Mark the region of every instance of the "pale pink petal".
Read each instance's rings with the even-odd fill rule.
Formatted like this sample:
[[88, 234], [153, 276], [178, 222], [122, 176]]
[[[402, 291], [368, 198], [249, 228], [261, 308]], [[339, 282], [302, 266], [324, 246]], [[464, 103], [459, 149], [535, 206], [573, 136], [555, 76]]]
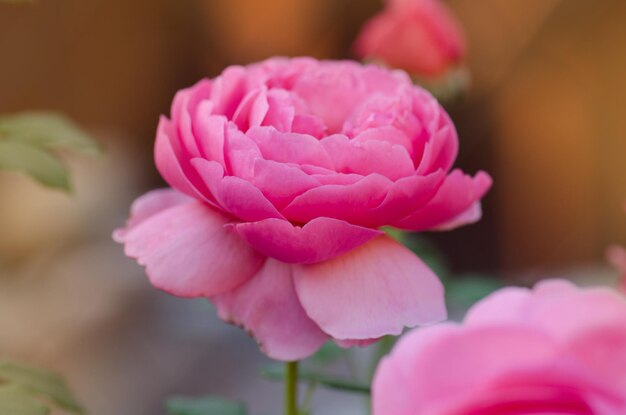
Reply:
[[295, 197], [315, 187], [320, 186], [320, 182], [303, 172], [300, 168], [282, 163], [275, 162], [270, 160], [256, 159], [254, 167], [254, 176], [252, 182], [256, 187], [260, 189], [267, 198], [277, 209], [281, 209], [291, 202]]
[[224, 226], [230, 219], [212, 208], [199, 202], [194, 201], [188, 203], [180, 204], [160, 212], [128, 230], [120, 239], [125, 245], [125, 252], [127, 256], [137, 259], [138, 263], [146, 267], [146, 273], [154, 286], [177, 296], [186, 297], [210, 296], [229, 291], [249, 279], [259, 268], [265, 259], [247, 244], [230, 228]]
[[475, 203], [481, 199], [491, 186], [492, 181], [488, 174], [480, 172], [473, 177], [465, 175], [458, 169], [453, 171], [446, 179], [433, 199], [427, 204], [410, 215], [392, 224], [392, 225], [401, 229], [405, 229], [415, 231], [422, 231], [436, 228], [443, 225], [450, 225], [451, 221], [463, 213]]
[[224, 173], [222, 167], [216, 162], [198, 158], [191, 161], [192, 165], [197, 169], [198, 173], [211, 193], [222, 208], [234, 216], [244, 221], [256, 221], [268, 218], [284, 218], [259, 189], [249, 182], [237, 177], [231, 176], [224, 177]]
[[358, 141], [350, 140], [344, 135], [337, 134], [324, 138], [320, 142], [333, 161], [336, 171], [343, 173], [357, 173], [365, 176], [374, 173], [379, 173], [393, 181], [411, 175], [415, 172], [415, 167], [407, 150], [404, 146], [377, 140], [364, 140]]
[[231, 291], [211, 298], [217, 309], [220, 317], [226, 321], [242, 327], [254, 337], [262, 351], [271, 358], [284, 361], [294, 361], [308, 357], [316, 351], [327, 341], [328, 337], [305, 313], [298, 299], [293, 286], [291, 266], [270, 258], [255, 276], [242, 285]]
[[443, 295], [443, 286], [434, 273], [408, 249], [386, 236], [380, 236], [362, 246], [334, 259], [317, 264], [294, 266], [294, 279], [297, 293], [307, 314], [327, 333], [336, 339], [371, 339], [390, 334], [399, 335], [403, 328], [445, 320], [446, 313]]
[[344, 221], [323, 217], [312, 220], [302, 227], [296, 226], [285, 220], [277, 219], [267, 219], [256, 222], [240, 223], [234, 226], [240, 236], [261, 253], [287, 263], [314, 263], [327, 260], [343, 254], [363, 244], [382, 233], [378, 230], [357, 226]]
[[347, 221], [359, 225], [368, 226], [375, 219], [369, 214], [369, 210], [377, 207], [383, 202], [393, 182], [378, 173], [367, 176], [355, 183], [346, 185], [324, 185], [307, 191], [293, 200], [287, 207], [282, 210], [283, 215], [293, 221], [305, 223], [317, 217], [330, 217]]
[[117, 242], [123, 242], [124, 237], [127, 232], [145, 220], [153, 216], [161, 211], [177, 205], [190, 202], [194, 200], [188, 196], [173, 189], [167, 188], [161, 189], [153, 190], [136, 199], [131, 206], [131, 214], [124, 228], [117, 229], [113, 234], [113, 239]]
[[286, 163], [309, 164], [331, 169], [333, 168], [333, 164], [328, 154], [315, 137], [307, 134], [287, 133], [283, 133], [272, 127], [257, 127], [249, 129], [247, 136], [253, 140], [258, 146], [264, 158], [270, 160]]
[[375, 405], [373, 415], [428, 415], [442, 413], [462, 414], [471, 413], [458, 408], [476, 396], [480, 396], [485, 383], [497, 379], [504, 374], [550, 363], [559, 357], [559, 352], [552, 340], [540, 331], [531, 328], [502, 326], [464, 329], [450, 323], [413, 331], [402, 338], [389, 356], [380, 363], [373, 384], [373, 401]]

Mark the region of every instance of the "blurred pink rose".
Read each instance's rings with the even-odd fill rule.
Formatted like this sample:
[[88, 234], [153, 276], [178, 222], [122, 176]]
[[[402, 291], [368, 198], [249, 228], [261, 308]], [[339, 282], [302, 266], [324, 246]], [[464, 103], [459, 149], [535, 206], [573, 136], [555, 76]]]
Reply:
[[309, 356], [331, 337], [343, 346], [359, 345], [388, 334], [399, 334], [403, 328], [446, 318], [442, 287], [436, 276], [413, 253], [377, 229], [385, 224], [408, 230], [448, 229], [480, 219], [480, 199], [492, 184], [489, 176], [482, 172], [472, 178], [457, 170], [449, 172], [457, 154], [457, 134], [447, 114], [427, 92], [412, 85], [406, 74], [355, 63], [277, 58], [246, 67], [230, 67], [214, 80], [205, 80], [176, 94], [169, 119], [162, 117], [157, 133], [155, 157], [159, 172], [173, 189], [155, 190], [135, 201], [127, 228], [115, 232], [114, 239], [125, 244], [125, 252], [144, 266], [153, 285], [179, 297], [209, 297], [223, 319], [243, 327], [255, 337], [264, 352], [275, 359], [290, 360]]
[[608, 260], [615, 269], [619, 272], [620, 276], [618, 283], [619, 288], [623, 291], [626, 291], [626, 250], [624, 247], [617, 245], [612, 245], [607, 248], [606, 255]]
[[379, 366], [373, 384], [373, 415], [499, 415], [526, 414], [557, 415], [626, 415], [626, 300], [615, 292], [604, 288], [580, 289], [566, 281], [552, 280], [539, 283], [532, 291], [519, 288], [504, 288], [472, 307], [463, 324], [448, 323], [413, 331], [402, 338], [392, 352]]
[[430, 78], [442, 75], [449, 69], [458, 65], [464, 57], [465, 51], [464, 36], [459, 24], [446, 6], [440, 0], [387, 0], [386, 8], [366, 23], [355, 44], [356, 53], [363, 58], [380, 61], [391, 67], [400, 68], [415, 75]]

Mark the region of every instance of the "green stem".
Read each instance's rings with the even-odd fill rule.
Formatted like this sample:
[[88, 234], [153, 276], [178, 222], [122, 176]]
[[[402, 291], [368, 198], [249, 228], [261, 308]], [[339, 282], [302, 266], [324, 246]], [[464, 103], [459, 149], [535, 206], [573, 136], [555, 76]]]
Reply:
[[298, 361], [286, 362], [285, 379], [285, 395], [284, 399], [285, 415], [298, 415]]

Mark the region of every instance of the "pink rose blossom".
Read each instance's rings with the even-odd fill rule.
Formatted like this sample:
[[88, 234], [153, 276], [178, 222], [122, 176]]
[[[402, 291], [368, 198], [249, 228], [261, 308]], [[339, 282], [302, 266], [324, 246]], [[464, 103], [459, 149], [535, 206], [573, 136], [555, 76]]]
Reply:
[[360, 57], [380, 61], [390, 66], [403, 69], [410, 73], [424, 77], [436, 77], [442, 75], [449, 69], [458, 65], [464, 57], [465, 51], [464, 36], [459, 24], [446, 6], [440, 0], [387, 0], [386, 8], [366, 23], [355, 44], [356, 52]]
[[373, 415], [558, 415], [626, 415], [626, 300], [616, 292], [603, 288], [580, 289], [565, 280], [551, 280], [540, 283], [532, 290], [517, 288], [504, 288], [472, 307], [462, 324], [448, 323], [413, 331], [402, 338], [391, 353], [379, 364], [373, 385]]
[[624, 247], [617, 245], [612, 245], [607, 248], [606, 255], [608, 260], [613, 267], [619, 272], [620, 276], [618, 281], [618, 285], [621, 290], [626, 292], [626, 250]]
[[378, 230], [387, 225], [408, 230], [450, 229], [480, 219], [480, 200], [492, 182], [485, 172], [471, 177], [451, 168], [457, 154], [457, 133], [447, 114], [429, 93], [412, 85], [406, 74], [357, 63], [275, 58], [246, 67], [230, 67], [213, 80], [205, 80], [176, 94], [169, 119], [160, 119], [154, 154], [158, 171], [173, 189], [156, 190], [137, 199], [126, 227], [115, 232], [114, 239], [125, 244], [125, 252], [144, 266], [153, 285], [180, 297], [207, 297], [215, 304], [221, 318], [247, 329], [271, 358], [293, 360], [309, 356], [330, 338], [344, 346], [361, 345], [388, 334], [399, 334], [403, 328], [445, 319], [442, 285], [433, 273], [413, 253]]

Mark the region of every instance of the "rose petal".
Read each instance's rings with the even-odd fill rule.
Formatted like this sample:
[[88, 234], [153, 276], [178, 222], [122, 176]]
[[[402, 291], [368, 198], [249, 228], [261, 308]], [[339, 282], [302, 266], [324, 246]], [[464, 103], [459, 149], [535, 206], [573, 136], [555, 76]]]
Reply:
[[367, 176], [355, 183], [346, 185], [326, 185], [311, 189], [298, 196], [280, 212], [292, 221], [305, 223], [317, 217], [329, 217], [346, 221], [359, 225], [368, 226], [375, 218], [370, 215], [369, 211], [379, 206], [384, 200], [393, 182], [378, 173]]
[[378, 230], [357, 226], [344, 221], [328, 218], [316, 218], [302, 227], [298, 227], [285, 220], [275, 219], [267, 219], [257, 222], [241, 223], [234, 225], [240, 236], [261, 253], [284, 262], [293, 263], [314, 263], [327, 260], [343, 254], [363, 244], [382, 233]]
[[306, 314], [301, 306], [294, 289], [290, 265], [269, 258], [254, 277], [234, 290], [211, 298], [217, 309], [221, 318], [242, 327], [256, 339], [262, 351], [275, 360], [294, 361], [308, 357], [316, 351], [327, 341], [328, 337]]
[[188, 203], [180, 204], [162, 211], [126, 231], [121, 240], [125, 245], [125, 255], [137, 259], [138, 263], [146, 267], [146, 272], [153, 285], [174, 295], [186, 297], [212, 296], [232, 289], [249, 279], [260, 267], [264, 258], [238, 237], [231, 229], [224, 226], [230, 219], [212, 208], [199, 202], [194, 201]]
[[294, 280], [297, 293], [307, 314], [327, 333], [336, 339], [370, 339], [390, 334], [399, 335], [405, 326], [411, 327], [421, 324], [431, 323], [445, 319], [446, 315], [442, 284], [429, 268], [407, 248], [385, 236], [381, 236], [352, 251], [336, 258], [319, 264], [294, 266]]
[[[464, 175], [458, 168], [448, 176], [433, 199], [423, 207], [412, 214], [392, 224], [392, 225], [401, 229], [416, 231], [421, 231], [436, 228], [440, 226], [450, 227], [453, 219], [457, 218], [475, 203], [481, 199], [491, 186], [492, 181], [488, 174], [481, 172], [477, 173], [475, 177]], [[468, 218], [461, 215], [462, 220]]]
[[195, 187], [185, 173], [176, 153], [172, 145], [172, 140], [175, 133], [171, 124], [165, 117], [161, 117], [157, 130], [157, 135], [155, 144], [154, 155], [156, 167], [163, 178], [170, 186], [190, 196], [204, 198], [200, 191]]
[[333, 164], [328, 154], [316, 138], [308, 134], [286, 133], [282, 133], [272, 127], [256, 127], [250, 129], [247, 134], [258, 146], [264, 158], [270, 160], [286, 163], [307, 164], [333, 169]]
[[297, 167], [269, 160], [257, 159], [254, 166], [254, 176], [252, 183], [263, 192], [266, 197], [277, 209], [281, 209], [291, 202], [295, 198], [304, 192], [320, 185], [320, 183]]
[[263, 194], [259, 189], [249, 182], [237, 177], [231, 176], [224, 177], [224, 172], [221, 166], [216, 162], [198, 158], [192, 160], [192, 164], [196, 169], [209, 190], [222, 208], [236, 217], [244, 221], [256, 221], [268, 218], [284, 218]]
[[136, 199], [131, 206], [131, 214], [124, 228], [117, 229], [113, 234], [113, 239], [117, 242], [123, 242], [124, 237], [127, 232], [145, 220], [168, 208], [181, 204], [190, 202], [194, 200], [186, 195], [170, 188], [153, 190]]
[[415, 167], [405, 147], [397, 144], [390, 144], [386, 141], [372, 140], [364, 140], [360, 141], [350, 140], [344, 135], [336, 134], [325, 138], [319, 141], [331, 158], [337, 172], [346, 173], [357, 173], [365, 176], [374, 173], [378, 173], [394, 181], [400, 178], [412, 175], [415, 171]]

